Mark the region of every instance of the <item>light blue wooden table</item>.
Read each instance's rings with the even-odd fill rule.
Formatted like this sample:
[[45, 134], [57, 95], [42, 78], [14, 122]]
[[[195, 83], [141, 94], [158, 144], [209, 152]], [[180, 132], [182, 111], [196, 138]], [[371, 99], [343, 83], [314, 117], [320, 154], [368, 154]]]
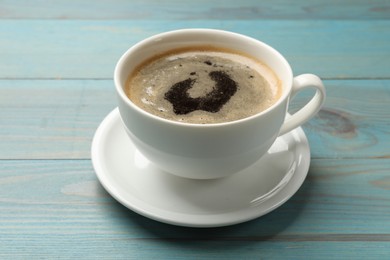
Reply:
[[[220, 259], [390, 259], [390, 4], [389, 0], [303, 1], [274, 0], [270, 1], [149, 0], [53, 1], [0, 0], [0, 259], [62, 258], [145, 259], [159, 258]], [[311, 72], [322, 76], [329, 96], [324, 107], [317, 116], [303, 127], [310, 143], [312, 160], [308, 176], [302, 187], [287, 203], [271, 213], [246, 223], [222, 228], [200, 229], [177, 227], [150, 220], [125, 208], [106, 193], [98, 181], [91, 164], [90, 151], [92, 137], [101, 120], [116, 106], [112, 76], [116, 61], [125, 50], [141, 39], [169, 29], [200, 27], [223, 29], [245, 34], [267, 42], [287, 57], [296, 74]], [[308, 97], [303, 94], [297, 98], [303, 100]]]

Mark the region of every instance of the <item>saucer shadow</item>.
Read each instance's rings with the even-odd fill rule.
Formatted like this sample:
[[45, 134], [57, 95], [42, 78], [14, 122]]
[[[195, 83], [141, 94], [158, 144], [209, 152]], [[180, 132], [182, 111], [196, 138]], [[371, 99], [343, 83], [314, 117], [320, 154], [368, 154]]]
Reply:
[[[312, 186], [309, 181], [305, 181], [298, 191], [285, 203], [273, 211], [258, 218], [242, 223], [229, 226], [209, 228], [197, 228], [177, 226], [163, 223], [147, 218], [135, 213], [118, 203], [116, 203], [120, 211], [131, 219], [132, 225], [136, 225], [144, 232], [144, 236], [150, 240], [169, 245], [171, 247], [175, 247], [181, 250], [207, 250], [212, 252], [233, 250], [242, 247], [248, 247], [252, 243], [257, 243], [283, 240], [283, 231], [293, 224], [298, 219], [310, 198], [311, 194]], [[233, 242], [227, 247], [225, 241]]]

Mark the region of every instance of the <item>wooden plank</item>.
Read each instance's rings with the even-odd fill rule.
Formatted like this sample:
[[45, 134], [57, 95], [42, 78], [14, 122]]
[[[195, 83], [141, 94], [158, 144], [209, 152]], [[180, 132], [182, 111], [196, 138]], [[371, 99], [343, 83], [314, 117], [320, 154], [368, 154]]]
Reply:
[[390, 78], [390, 29], [390, 20], [366, 21], [325, 21], [297, 20], [275, 21], [265, 20], [247, 21], [225, 20], [221, 21], [209, 20], [190, 21], [180, 20], [173, 22], [168, 20], [156, 21], [122, 20], [108, 21], [74, 20], [70, 21], [52, 20], [3, 20], [0, 24], [0, 78], [22, 79], [39, 78], [107, 79], [112, 77], [115, 64], [124, 51], [137, 42], [156, 33], [174, 29], [200, 27], [223, 29], [242, 33], [264, 41], [279, 50], [290, 62], [296, 74], [307, 72], [312, 72], [329, 79], [340, 78]]
[[16, 236], [10, 236], [8, 240], [3, 243], [4, 248], [0, 254], [4, 259], [26, 259], [67, 259], [82, 256], [83, 259], [165, 259], [215, 259], [219, 260], [244, 258], [245, 259], [289, 259], [296, 260], [309, 258], [314, 259], [337, 259], [341, 258], [352, 259], [387, 259], [389, 252], [386, 242], [320, 242], [289, 242], [259, 241], [235, 241], [225, 242], [215, 241], [173, 240], [169, 239], [145, 240], [135, 240], [97, 235], [75, 235], [69, 236], [41, 235], [37, 234], [33, 236], [25, 236], [21, 239]]
[[27, 259], [61, 259], [78, 258], [81, 254], [83, 259], [128, 259], [132, 260], [143, 259], [187, 259], [192, 260], [201, 259], [214, 259], [221, 260], [242, 258], [247, 259], [287, 259], [298, 260], [307, 258], [316, 259], [359, 259], [385, 259], [389, 256], [388, 242], [367, 241], [361, 242], [320, 242], [316, 241], [308, 242], [287, 242], [262, 240], [258, 241], [205, 241], [161, 239], [151, 240], [134, 240], [109, 236], [94, 235], [38, 235], [25, 235], [21, 238], [17, 236], [7, 236], [8, 240], [3, 243], [0, 255], [6, 259]]
[[0, 258], [32, 256], [50, 258], [55, 256], [66, 257], [74, 256], [110, 258], [166, 257], [170, 256], [195, 258], [214, 257], [225, 259], [243, 254], [247, 257], [270, 256], [277, 256], [281, 258], [326, 258], [341, 255], [353, 258], [382, 257], [389, 254], [390, 230], [389, 183], [390, 159], [363, 159], [335, 160], [313, 159], [307, 180], [299, 191], [291, 199], [278, 209], [260, 218], [246, 223], [223, 228], [199, 229], [175, 227], [150, 220], [128, 210], [112, 199], [98, 183], [89, 160], [0, 160]]
[[215, 1], [202, 0], [192, 1], [169, 0], [163, 2], [156, 0], [134, 0], [130, 1], [122, 0], [111, 1], [107, 0], [96, 1], [88, 0], [82, 2], [61, 0], [49, 1], [40, 0], [36, 1], [22, 1], [2, 0], [0, 7], [0, 18], [5, 19], [9, 18], [17, 19], [128, 19], [151, 20], [155, 19], [184, 20], [200, 20], [204, 19], [223, 20], [287, 19], [390, 19], [390, 6], [387, 0], [348, 0], [342, 1], [334, 0], [326, 1], [322, 0], [304, 1], [273, 0], [261, 1], [254, 0], [226, 1], [219, 0]]
[[69, 80], [39, 80], [35, 81], [23, 80], [19, 81], [11, 80], [2, 80], [0, 84], [0, 140], [1, 158], [36, 158], [89, 158], [90, 148], [93, 134], [101, 121], [109, 112], [116, 107], [116, 99], [113, 82], [109, 80], [81, 80], [77, 81]]
[[[0, 159], [69, 159], [90, 158], [90, 147], [93, 135], [100, 122], [116, 105], [114, 86], [112, 80], [0, 80]], [[390, 106], [390, 80], [325, 80], [328, 95], [326, 103], [320, 114], [303, 126], [309, 140], [313, 158], [366, 158], [367, 156], [377, 158], [389, 157], [390, 137], [389, 116]], [[308, 92], [299, 96], [291, 103], [292, 111], [296, 110], [299, 105], [312, 93]]]

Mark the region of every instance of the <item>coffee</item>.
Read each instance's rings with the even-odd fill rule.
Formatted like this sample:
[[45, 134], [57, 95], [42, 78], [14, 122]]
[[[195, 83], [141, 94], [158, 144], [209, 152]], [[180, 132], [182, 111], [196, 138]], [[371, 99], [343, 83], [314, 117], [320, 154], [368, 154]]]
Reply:
[[277, 101], [281, 94], [281, 84], [273, 71], [260, 61], [241, 53], [230, 50], [206, 46], [197, 46], [178, 49], [157, 55], [139, 65], [129, 76], [126, 86], [126, 93], [130, 100], [145, 111], [163, 118], [176, 121], [199, 124], [227, 122], [245, 118], [265, 110]]

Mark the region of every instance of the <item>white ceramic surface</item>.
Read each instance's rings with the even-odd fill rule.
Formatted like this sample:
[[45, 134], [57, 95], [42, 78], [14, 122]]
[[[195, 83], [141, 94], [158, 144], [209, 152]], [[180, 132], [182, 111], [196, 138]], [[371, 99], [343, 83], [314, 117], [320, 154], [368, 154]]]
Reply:
[[[320, 78], [311, 74], [304, 74], [293, 77], [292, 70], [286, 59], [278, 52], [270, 46], [256, 39], [239, 34], [225, 31], [208, 29], [184, 29], [155, 35], [136, 44], [123, 54], [116, 66], [114, 76], [119, 109], [124, 126], [133, 143], [143, 155], [162, 169], [178, 176], [196, 179], [211, 179], [223, 177], [233, 174], [256, 162], [262, 155], [266, 153], [277, 137], [290, 131], [307, 121], [319, 111], [325, 99], [325, 89]], [[207, 45], [236, 50], [261, 61], [273, 70], [281, 82], [282, 94], [278, 101], [265, 110], [252, 116], [234, 121], [215, 124], [189, 124], [169, 120], [150, 114], [133, 104], [125, 94], [126, 80], [131, 71], [143, 61], [156, 55], [177, 48]], [[296, 112], [286, 119], [290, 98], [300, 91], [309, 88], [315, 90], [315, 95]]]
[[179, 177], [162, 171], [151, 163], [135, 148], [123, 128], [118, 110], [116, 108], [105, 118], [95, 133], [92, 145], [92, 162], [99, 180], [106, 190], [117, 200], [125, 206], [134, 211], [149, 218], [166, 223], [183, 226], [198, 227], [213, 227], [230, 225], [239, 223], [259, 217], [277, 208], [289, 199], [301, 186], [307, 174], [310, 162], [310, 151], [306, 137], [302, 129], [298, 128], [278, 138], [269, 150], [259, 161], [242, 171], [227, 177], [213, 180], [198, 180]]

